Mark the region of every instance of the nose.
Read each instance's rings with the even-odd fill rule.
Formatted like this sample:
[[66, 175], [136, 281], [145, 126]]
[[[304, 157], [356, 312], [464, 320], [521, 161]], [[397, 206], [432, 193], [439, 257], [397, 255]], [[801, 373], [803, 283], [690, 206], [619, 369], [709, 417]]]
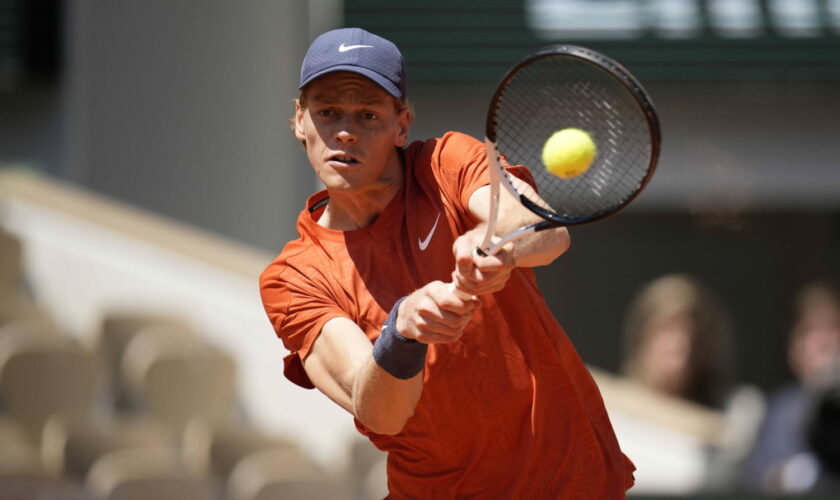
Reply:
[[347, 130], [341, 130], [337, 133], [336, 137], [340, 142], [345, 143], [350, 143], [355, 142], [356, 136]]
[[336, 133], [336, 139], [343, 143], [351, 143], [356, 141], [357, 137], [355, 132], [352, 127], [351, 120], [343, 119], [337, 124]]

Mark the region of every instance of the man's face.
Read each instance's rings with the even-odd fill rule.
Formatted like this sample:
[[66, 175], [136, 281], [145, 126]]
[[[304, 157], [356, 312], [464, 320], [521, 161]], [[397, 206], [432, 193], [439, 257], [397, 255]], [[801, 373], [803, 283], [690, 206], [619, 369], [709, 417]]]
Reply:
[[312, 82], [305, 88], [302, 101], [297, 103], [295, 117], [295, 135], [305, 146], [309, 160], [319, 178], [330, 189], [365, 190], [389, 184], [401, 175], [401, 167], [396, 148], [404, 146], [407, 140], [411, 117], [409, 110], [398, 111], [394, 98], [372, 81], [358, 74], [346, 72], [334, 72], [321, 77]]
[[789, 364], [795, 375], [806, 383], [820, 383], [823, 377], [829, 374], [829, 370], [840, 361], [840, 310], [835, 306], [827, 304], [808, 307], [801, 314], [794, 328], [789, 351]]
[[694, 329], [691, 319], [685, 314], [677, 314], [651, 318], [646, 325], [640, 350], [642, 371], [641, 375], [643, 380], [649, 385], [659, 390], [677, 397], [684, 396], [689, 382], [691, 366], [692, 337], [694, 336]]

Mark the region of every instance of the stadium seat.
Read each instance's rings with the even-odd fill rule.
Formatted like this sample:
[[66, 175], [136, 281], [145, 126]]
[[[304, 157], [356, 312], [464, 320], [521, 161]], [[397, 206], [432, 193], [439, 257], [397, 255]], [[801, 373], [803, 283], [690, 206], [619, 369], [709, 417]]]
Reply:
[[19, 474], [0, 475], [0, 497], [4, 500], [92, 500], [83, 484], [77, 482], [38, 473], [23, 473]]
[[0, 298], [12, 297], [18, 295], [22, 276], [22, 244], [18, 238], [0, 227]]
[[355, 498], [353, 487], [342, 480], [325, 473], [305, 455], [301, 451], [294, 449], [274, 449], [254, 453], [239, 461], [231, 473], [227, 483], [228, 500], [351, 500]]
[[143, 447], [166, 447], [168, 436], [164, 430], [148, 419], [143, 418], [101, 419], [69, 422], [57, 417], [52, 417], [45, 426], [41, 446], [41, 454], [46, 471], [56, 476], [64, 476], [81, 479], [87, 475], [96, 460], [110, 452], [123, 449]]
[[21, 424], [10, 418], [0, 418], [0, 448], [6, 446], [14, 446], [32, 444], [26, 431]]
[[32, 446], [27, 443], [3, 443], [0, 447], [0, 477], [21, 476], [27, 475], [38, 476], [46, 476], [46, 471], [42, 463], [38, 448]]
[[246, 422], [229, 420], [222, 422], [212, 422], [198, 416], [189, 422], [186, 429], [183, 445], [184, 456], [190, 470], [199, 475], [207, 475], [225, 480], [239, 461], [254, 453], [266, 450], [294, 449], [295, 445], [292, 441], [275, 435], [270, 435], [253, 427]]
[[167, 447], [143, 447], [118, 450], [108, 453], [96, 460], [87, 476], [86, 482], [88, 491], [94, 500], [212, 500], [220, 498], [218, 486], [209, 480], [192, 476], [186, 469], [177, 450]]
[[4, 296], [0, 295], [0, 325], [4, 325], [8, 323], [17, 321], [38, 319], [49, 320], [47, 313], [40, 309], [36, 304], [26, 297], [19, 295], [8, 295]]
[[[349, 447], [349, 460], [347, 471], [348, 480], [353, 483], [358, 496], [361, 498], [377, 498], [369, 496], [369, 490], [377, 490], [377, 471], [384, 475], [384, 462], [388, 455], [377, 448], [366, 438], [359, 436], [352, 441]], [[382, 493], [378, 498], [382, 498], [386, 495]], [[385, 493], [387, 493], [387, 484], [385, 487]]]
[[56, 415], [72, 421], [89, 418], [96, 395], [100, 372], [96, 357], [68, 338], [44, 336], [10, 336], [0, 340], [0, 393], [9, 416], [23, 428], [32, 442], [39, 443], [44, 425], [51, 416]]
[[339, 481], [326, 479], [308, 480], [299, 480], [275, 482], [267, 485], [249, 500], [354, 500], [352, 489]]
[[0, 343], [4, 338], [13, 337], [26, 337], [37, 336], [58, 337], [61, 333], [59, 328], [52, 319], [45, 315], [39, 316], [34, 316], [14, 318], [0, 325]]
[[[43, 466], [40, 458], [38, 449], [25, 441], [25, 436], [21, 436], [21, 440], [17, 442], [11, 442], [7, 440], [0, 442], [0, 500], [31, 500], [50, 499], [73, 500], [86, 500], [87, 496], [82, 485], [50, 474]], [[12, 423], [5, 421], [4, 426]]]
[[0, 498], [3, 498], [3, 485], [10, 485], [19, 480], [23, 483], [29, 484], [39, 477], [46, 477], [47, 473], [42, 463], [38, 447], [33, 444], [23, 427], [10, 418], [0, 419]]
[[95, 341], [96, 348], [105, 361], [109, 384], [109, 393], [112, 397], [116, 408], [122, 410], [132, 409], [132, 402], [126, 391], [125, 387], [121, 385], [120, 371], [125, 350], [132, 339], [140, 333], [152, 329], [156, 330], [159, 335], [167, 336], [194, 335], [186, 321], [179, 317], [158, 313], [143, 312], [111, 311], [104, 315], [102, 322]]
[[142, 404], [149, 415], [170, 431], [172, 437], [180, 443], [189, 420], [201, 416], [211, 422], [225, 420], [233, 413], [235, 398], [235, 363], [227, 353], [196, 337], [159, 335], [160, 331], [145, 330], [134, 338], [126, 348], [121, 370], [127, 386]]

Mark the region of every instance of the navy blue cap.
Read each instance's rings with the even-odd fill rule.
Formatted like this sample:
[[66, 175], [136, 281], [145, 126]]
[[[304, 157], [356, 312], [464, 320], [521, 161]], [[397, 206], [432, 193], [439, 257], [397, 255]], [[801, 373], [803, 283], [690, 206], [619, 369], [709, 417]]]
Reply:
[[377, 84], [395, 98], [402, 99], [407, 96], [407, 83], [404, 59], [395, 44], [383, 38], [359, 28], [343, 28], [326, 32], [316, 38], [310, 46], [302, 63], [299, 89], [321, 76], [334, 71], [348, 71], [363, 75]]

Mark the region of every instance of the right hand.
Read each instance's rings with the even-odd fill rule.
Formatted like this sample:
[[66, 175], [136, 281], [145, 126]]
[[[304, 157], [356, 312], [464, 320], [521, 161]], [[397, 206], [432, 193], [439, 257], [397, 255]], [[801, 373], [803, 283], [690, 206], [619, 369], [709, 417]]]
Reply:
[[508, 243], [503, 246], [493, 255], [479, 255], [476, 249], [483, 240], [486, 229], [483, 224], [458, 237], [453, 245], [453, 252], [457, 266], [452, 274], [452, 284], [458, 291], [458, 296], [481, 295], [497, 292], [505, 287], [516, 265], [513, 253], [513, 243]]
[[403, 337], [416, 340], [427, 344], [452, 342], [458, 339], [462, 335], [464, 328], [469, 322], [475, 310], [481, 303], [477, 297], [462, 298], [454, 292], [453, 288], [440, 281], [434, 281], [415, 291], [406, 298], [400, 305], [396, 323], [397, 329]]

